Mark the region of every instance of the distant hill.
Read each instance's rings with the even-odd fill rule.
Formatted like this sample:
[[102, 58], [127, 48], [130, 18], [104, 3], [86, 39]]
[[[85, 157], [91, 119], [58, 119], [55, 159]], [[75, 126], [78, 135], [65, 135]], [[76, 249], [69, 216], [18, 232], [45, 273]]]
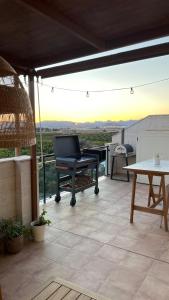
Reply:
[[[82, 128], [80, 129], [86, 128], [87, 129], [91, 128], [92, 129], [96, 128], [111, 127], [121, 127], [119, 126], [125, 127], [129, 126], [138, 121], [134, 120], [120, 121], [122, 120], [118, 121], [100, 121], [90, 122], [86, 122], [80, 123], [82, 122], [77, 123], [69, 121], [42, 121], [42, 128], [59, 129], [67, 129], [65, 128], [75, 129]], [[37, 127], [39, 127], [39, 123], [37, 123]]]

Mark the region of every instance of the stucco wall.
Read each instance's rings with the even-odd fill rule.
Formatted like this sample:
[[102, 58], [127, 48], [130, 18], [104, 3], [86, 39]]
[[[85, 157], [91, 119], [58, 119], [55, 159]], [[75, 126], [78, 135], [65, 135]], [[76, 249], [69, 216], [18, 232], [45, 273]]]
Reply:
[[0, 218], [17, 218], [22, 220], [24, 224], [28, 224], [31, 220], [31, 173], [30, 156], [19, 156], [17, 157], [4, 159], [0, 159]]

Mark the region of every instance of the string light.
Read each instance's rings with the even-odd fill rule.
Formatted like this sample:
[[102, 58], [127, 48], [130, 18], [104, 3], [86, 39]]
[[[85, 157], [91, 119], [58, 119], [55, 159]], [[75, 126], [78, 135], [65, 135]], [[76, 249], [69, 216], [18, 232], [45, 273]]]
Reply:
[[27, 78], [25, 74], [24, 76], [24, 83], [26, 87], [27, 85]]
[[40, 77], [40, 82], [43, 87], [43, 80], [41, 76]]
[[134, 90], [132, 86], [130, 89], [130, 94], [134, 94]]
[[86, 92], [86, 97], [89, 98], [90, 94], [89, 96], [89, 91]]
[[102, 93], [106, 92], [121, 91], [126, 90], [130, 91], [130, 94], [134, 94], [134, 89], [139, 88], [146, 86], [147, 86], [160, 83], [167, 81], [169, 81], [169, 77], [158, 80], [141, 84], [133, 85], [135, 86], [117, 88], [101, 90], [85, 90], [73, 89], [65, 88], [54, 86], [49, 85], [42, 82], [42, 78], [40, 83], [38, 82], [41, 86], [47, 87], [51, 89], [51, 93], [54, 93], [54, 90], [60, 90], [64, 91], [73, 92], [85, 93], [87, 98], [88, 97], [90, 96], [90, 93]]

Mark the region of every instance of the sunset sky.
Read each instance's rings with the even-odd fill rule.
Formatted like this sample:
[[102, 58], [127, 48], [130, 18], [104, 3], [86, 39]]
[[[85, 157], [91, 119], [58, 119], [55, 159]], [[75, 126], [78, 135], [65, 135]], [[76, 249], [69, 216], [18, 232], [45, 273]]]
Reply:
[[[147, 83], [169, 77], [169, 55], [161, 57], [109, 67], [95, 70], [76, 73], [43, 80], [44, 85], [56, 86], [60, 88], [77, 89], [85, 92], [81, 92], [63, 91], [55, 88], [52, 93], [50, 87], [40, 86], [40, 96], [41, 116], [42, 120], [72, 121], [79, 122], [102, 120], [120, 120], [139, 119], [151, 114], [169, 114], [169, 81], [168, 81], [134, 89], [134, 94], [130, 94], [130, 90], [107, 92], [90, 92], [90, 91], [95, 90], [113, 89], [127, 87], [129, 88], [139, 84]], [[143, 44], [147, 46], [157, 43], [156, 41]], [[169, 38], [163, 38], [160, 42], [169, 42]], [[89, 91], [89, 95], [89, 97], [86, 97], [86, 91]], [[127, 50], [133, 47], [126, 47]], [[38, 112], [36, 118], [38, 122]], [[119, 51], [111, 51], [114, 53]]]

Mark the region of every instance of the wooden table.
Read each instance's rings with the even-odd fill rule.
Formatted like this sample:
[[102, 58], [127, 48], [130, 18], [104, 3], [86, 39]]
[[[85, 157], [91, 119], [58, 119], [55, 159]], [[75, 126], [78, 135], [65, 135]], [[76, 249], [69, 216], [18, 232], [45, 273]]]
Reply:
[[[165, 175], [169, 175], [169, 161], [167, 160], [162, 160], [160, 161], [160, 165], [155, 165], [153, 160], [149, 160], [145, 161], [139, 162], [125, 167], [123, 168], [134, 173], [132, 189], [131, 208], [130, 219], [130, 223], [133, 223], [134, 210], [150, 213], [160, 215], [164, 218], [164, 222], [165, 230], [168, 231], [168, 217], [167, 219], [168, 211], [168, 199], [165, 186]], [[144, 175], [148, 176], [149, 186], [148, 204], [147, 207], [140, 206], [135, 204], [136, 183], [138, 174]], [[160, 178], [159, 192], [158, 193], [154, 193], [153, 186], [153, 177], [155, 176], [159, 176]], [[163, 202], [163, 208], [161, 209], [157, 209], [156, 207], [162, 200]], [[153, 203], [151, 205], [151, 199]]]

